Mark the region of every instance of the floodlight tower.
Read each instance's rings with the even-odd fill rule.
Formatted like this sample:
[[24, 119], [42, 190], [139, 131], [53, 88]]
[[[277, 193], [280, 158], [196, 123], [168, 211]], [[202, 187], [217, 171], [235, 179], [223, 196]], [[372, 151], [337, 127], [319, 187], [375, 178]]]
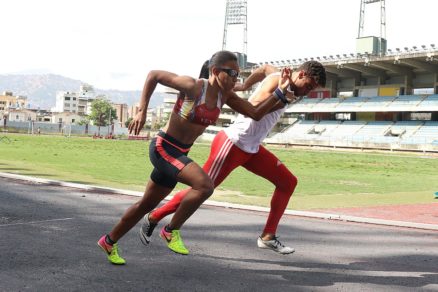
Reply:
[[224, 29], [223, 38], [222, 50], [225, 50], [227, 46], [227, 34], [228, 26], [233, 25], [243, 25], [243, 52], [241, 53], [247, 54], [247, 0], [227, 0], [226, 5], [226, 9]]
[[361, 0], [360, 11], [359, 25], [358, 34], [358, 39], [359, 39], [363, 38], [365, 11], [365, 5], [380, 2], [380, 34], [378, 44], [378, 54], [381, 56], [385, 54], [386, 48], [386, 18], [385, 13], [386, 15], [385, 4], [385, 0]]

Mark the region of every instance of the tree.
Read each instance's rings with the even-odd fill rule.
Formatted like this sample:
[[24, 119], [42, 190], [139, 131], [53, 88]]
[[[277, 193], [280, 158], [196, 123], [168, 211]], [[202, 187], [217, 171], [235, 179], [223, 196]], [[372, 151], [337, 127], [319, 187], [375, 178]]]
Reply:
[[152, 127], [151, 125], [151, 129], [156, 130], [158, 130], [165, 126], [167, 124], [167, 120], [163, 119], [159, 120], [161, 121], [156, 121], [156, 122]]
[[88, 116], [84, 116], [84, 118], [80, 120], [77, 124], [81, 126], [82, 126], [86, 125], [90, 123], [89, 118]]
[[130, 118], [128, 118], [125, 122], [125, 127], [128, 127], [130, 123], [133, 119], [131, 116]]
[[111, 124], [113, 120], [117, 119], [117, 115], [115, 110], [109, 102], [105, 100], [101, 99], [97, 99], [92, 102], [91, 107], [91, 113], [89, 117], [90, 121], [92, 121], [94, 125], [98, 126], [98, 134], [100, 137], [100, 127], [102, 126], [104, 127]]

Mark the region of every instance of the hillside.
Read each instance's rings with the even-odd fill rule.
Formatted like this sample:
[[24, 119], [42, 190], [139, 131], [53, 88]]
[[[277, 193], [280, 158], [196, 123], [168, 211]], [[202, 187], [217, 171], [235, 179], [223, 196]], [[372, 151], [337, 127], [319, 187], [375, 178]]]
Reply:
[[[0, 75], [0, 93], [7, 91], [12, 91], [14, 95], [23, 95], [28, 97], [28, 103], [31, 108], [49, 109], [55, 105], [56, 99], [56, 93], [59, 91], [79, 91], [80, 85], [86, 82], [65, 77], [60, 75], [50, 74], [8, 75]], [[138, 102], [140, 97], [141, 91], [105, 90], [95, 88], [96, 94], [104, 94], [109, 97], [112, 102], [117, 103], [125, 103], [129, 105], [132, 105]], [[157, 91], [151, 99], [149, 106], [152, 108], [162, 103], [166, 94], [158, 92]]]

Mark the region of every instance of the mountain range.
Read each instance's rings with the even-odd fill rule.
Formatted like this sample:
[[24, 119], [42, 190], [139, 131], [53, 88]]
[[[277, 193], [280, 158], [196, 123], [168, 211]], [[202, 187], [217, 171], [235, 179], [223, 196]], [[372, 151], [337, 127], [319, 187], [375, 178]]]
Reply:
[[[78, 92], [82, 84], [87, 83], [80, 80], [73, 79], [59, 75], [53, 74], [8, 74], [6, 75], [0, 75], [0, 94], [6, 91], [12, 92], [15, 95], [27, 96], [29, 108], [37, 109], [38, 108], [48, 110], [56, 104], [56, 92], [61, 91]], [[104, 94], [114, 103], [125, 103], [129, 106], [139, 102], [141, 91], [106, 90], [94, 88], [96, 94]], [[149, 107], [153, 108], [163, 103], [164, 97], [170, 97], [170, 95], [162, 92], [155, 92], [150, 101]]]

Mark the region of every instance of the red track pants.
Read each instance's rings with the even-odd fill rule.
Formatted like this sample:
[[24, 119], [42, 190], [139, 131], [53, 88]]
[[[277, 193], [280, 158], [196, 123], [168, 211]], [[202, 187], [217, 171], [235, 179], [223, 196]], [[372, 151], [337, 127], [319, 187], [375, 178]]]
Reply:
[[[276, 232], [280, 219], [284, 212], [291, 196], [297, 184], [297, 179], [278, 159], [278, 158], [261, 145], [257, 153], [248, 153], [243, 151], [232, 143], [223, 130], [217, 134], [212, 143], [209, 157], [203, 167], [204, 171], [212, 178], [215, 187], [221, 184], [224, 179], [238, 166], [242, 166], [253, 173], [266, 179], [273, 183], [276, 187], [271, 200], [270, 207], [270, 212], [264, 229], [264, 233], [276, 234]], [[158, 221], [170, 214], [175, 212], [183, 198], [190, 189], [186, 189], [175, 194], [173, 198], [164, 205], [152, 212], [152, 217]]]

